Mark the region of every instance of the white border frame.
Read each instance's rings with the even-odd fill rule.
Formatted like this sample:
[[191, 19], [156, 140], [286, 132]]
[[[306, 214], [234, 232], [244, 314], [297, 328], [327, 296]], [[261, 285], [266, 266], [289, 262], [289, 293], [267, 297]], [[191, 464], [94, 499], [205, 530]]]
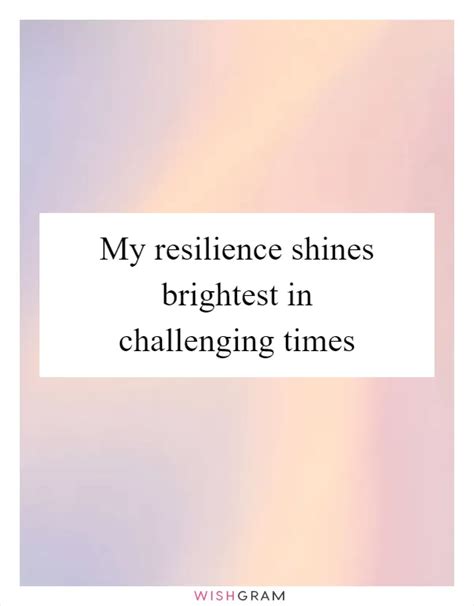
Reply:
[[192, 587], [19, 587], [19, 245], [19, 19], [356, 19], [455, 19], [456, 138], [455, 269], [456, 282], [455, 297], [455, 582], [455, 587], [286, 587], [286, 604], [381, 605], [418, 604], [455, 606], [474, 604], [474, 440], [472, 436], [474, 397], [470, 350], [474, 341], [473, 321], [474, 305], [473, 271], [470, 262], [474, 257], [472, 246], [474, 225], [474, 194], [472, 158], [474, 90], [473, 84], [474, 24], [467, 1], [400, 0], [396, 1], [354, 0], [324, 2], [319, 5], [311, 0], [276, 0], [272, 2], [247, 0], [232, 3], [219, 0], [176, 0], [162, 4], [151, 0], [118, 1], [82, 0], [74, 5], [58, 0], [20, 0], [16, 5], [12, 2], [2, 8], [0, 19], [2, 94], [0, 163], [2, 167], [0, 217], [0, 253], [2, 294], [0, 301], [0, 606], [22, 605], [55, 606], [112, 603], [116, 606], [128, 604], [164, 604], [168, 606], [198, 603], [192, 599]]

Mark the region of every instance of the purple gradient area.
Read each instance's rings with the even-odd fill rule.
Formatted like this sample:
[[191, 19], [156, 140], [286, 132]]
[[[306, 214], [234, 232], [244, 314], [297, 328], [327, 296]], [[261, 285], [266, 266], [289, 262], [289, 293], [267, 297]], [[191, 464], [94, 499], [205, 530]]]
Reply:
[[[21, 518], [21, 583], [25, 585], [448, 585], [453, 583], [453, 386], [452, 369], [453, 267], [453, 27], [451, 22], [406, 21], [284, 22], [68, 22], [22, 22], [21, 33], [21, 325], [22, 339]], [[38, 378], [38, 217], [40, 212], [436, 212], [436, 379], [87, 380]]]

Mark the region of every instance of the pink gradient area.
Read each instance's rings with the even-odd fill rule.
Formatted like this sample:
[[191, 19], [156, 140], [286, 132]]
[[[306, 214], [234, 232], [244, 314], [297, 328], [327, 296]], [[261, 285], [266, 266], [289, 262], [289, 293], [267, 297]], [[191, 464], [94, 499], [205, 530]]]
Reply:
[[[22, 583], [26, 585], [448, 585], [453, 583], [453, 386], [452, 382], [453, 180], [453, 27], [451, 22], [346, 21], [332, 22], [25, 22], [22, 27]], [[436, 379], [72, 380], [38, 379], [38, 212], [436, 212]]]

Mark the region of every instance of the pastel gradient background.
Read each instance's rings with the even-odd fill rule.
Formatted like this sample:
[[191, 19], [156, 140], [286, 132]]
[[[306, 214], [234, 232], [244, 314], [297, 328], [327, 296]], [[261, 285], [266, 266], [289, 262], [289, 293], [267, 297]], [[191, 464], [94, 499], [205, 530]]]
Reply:
[[[21, 580], [26, 585], [228, 585], [453, 584], [453, 359], [452, 348], [453, 214], [453, 27], [451, 22], [57, 22], [23, 22], [21, 30], [22, 299]], [[436, 379], [75, 380], [38, 379], [38, 216], [40, 212], [436, 212]]]

